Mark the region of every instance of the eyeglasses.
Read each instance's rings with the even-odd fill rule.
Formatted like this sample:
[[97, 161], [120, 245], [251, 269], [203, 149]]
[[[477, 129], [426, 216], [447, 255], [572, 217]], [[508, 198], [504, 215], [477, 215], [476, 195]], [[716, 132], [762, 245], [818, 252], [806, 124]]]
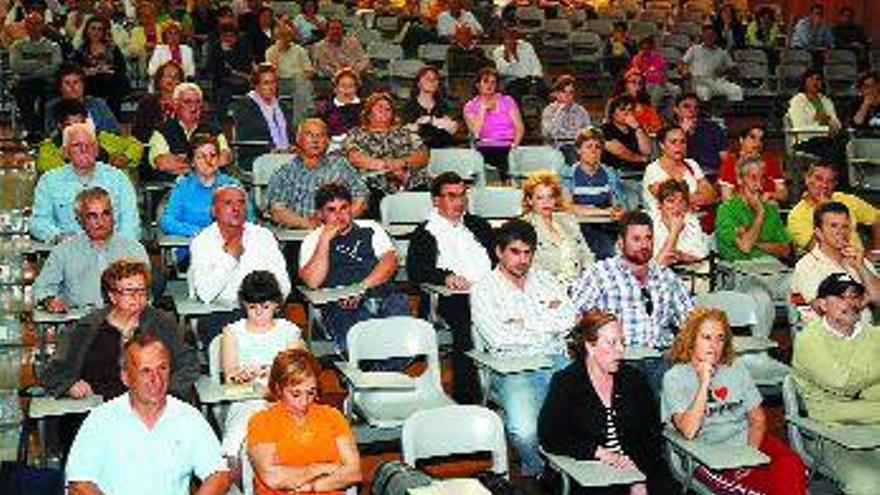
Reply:
[[114, 290], [119, 294], [125, 296], [145, 296], [147, 293], [147, 288], [143, 287], [118, 287]]
[[651, 295], [646, 285], [641, 288], [641, 294], [642, 302], [645, 308], [645, 310], [648, 315], [652, 315], [654, 310], [654, 303]]

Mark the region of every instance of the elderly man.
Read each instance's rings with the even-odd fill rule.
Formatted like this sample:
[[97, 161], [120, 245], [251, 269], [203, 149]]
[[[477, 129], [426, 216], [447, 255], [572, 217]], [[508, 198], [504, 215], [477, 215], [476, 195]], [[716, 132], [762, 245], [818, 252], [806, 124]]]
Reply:
[[94, 127], [88, 123], [76, 123], [65, 128], [62, 135], [62, 143], [68, 164], [45, 173], [38, 181], [34, 194], [33, 213], [30, 224], [30, 234], [40, 241], [58, 242], [84, 232], [74, 213], [75, 199], [78, 193], [91, 187], [100, 187], [109, 193], [114, 209], [114, 223], [120, 236], [135, 240], [139, 238], [140, 222], [135, 191], [128, 177], [120, 170], [97, 160], [98, 148]]
[[114, 215], [110, 196], [104, 189], [94, 187], [80, 192], [76, 199], [76, 216], [85, 233], [71, 238], [55, 247], [42, 267], [34, 285], [34, 298], [48, 312], [61, 313], [68, 311], [71, 307], [78, 308], [90, 306], [99, 307], [103, 306], [100, 282], [100, 275], [111, 262], [123, 258], [137, 259], [149, 265], [149, 259], [143, 246], [136, 240], [114, 235]]
[[743, 88], [724, 77], [729, 74], [735, 72], [736, 66], [727, 51], [717, 45], [717, 33], [714, 26], [708, 24], [703, 26], [701, 43], [693, 45], [686, 51], [679, 63], [680, 73], [691, 76], [695, 92], [701, 100], [708, 101], [714, 96], [724, 96], [730, 101], [741, 101], [743, 97]]
[[[849, 209], [842, 202], [830, 201], [819, 206], [814, 213], [814, 245], [811, 251], [805, 254], [796, 264], [791, 283], [791, 292], [795, 301], [810, 304], [814, 311], [818, 311], [818, 287], [823, 280], [833, 273], [845, 273], [864, 286], [867, 292], [866, 302], [880, 305], [880, 281], [871, 262], [865, 258], [863, 249], [859, 246], [851, 244], [851, 235], [852, 227]], [[866, 310], [863, 315], [870, 322], [870, 311]]]
[[[598, 262], [586, 269], [581, 277], [572, 287], [572, 295], [577, 308], [582, 312], [592, 309], [600, 309], [614, 314], [622, 323], [627, 346], [648, 347], [665, 350], [671, 343], [674, 331], [680, 327], [693, 306], [690, 295], [681, 281], [670, 268], [662, 266], [653, 260], [653, 223], [646, 212], [628, 212], [620, 219], [619, 226], [618, 255]], [[633, 363], [646, 374], [654, 391], [659, 391], [667, 364], [662, 358], [650, 358]]]
[[[865, 288], [847, 274], [836, 273], [829, 276], [819, 285], [817, 294], [819, 311], [824, 318], [815, 320], [796, 336], [792, 362], [795, 380], [803, 398], [810, 418], [822, 423], [866, 425], [880, 426], [880, 349], [880, 328], [859, 323], [860, 307]], [[830, 442], [825, 442], [820, 450], [813, 444], [806, 445], [819, 462], [834, 473], [843, 492], [849, 495], [873, 495], [880, 492], [880, 449], [848, 450]]]
[[314, 204], [315, 192], [324, 184], [334, 182], [344, 184], [353, 196], [352, 212], [355, 217], [359, 217], [366, 207], [367, 187], [359, 174], [348, 162], [344, 156], [337, 154], [327, 154], [329, 139], [326, 124], [319, 119], [311, 118], [302, 122], [297, 129], [296, 142], [298, 153], [289, 164], [277, 170], [270, 179], [266, 193], [266, 203], [273, 221], [285, 227], [306, 229], [315, 227], [320, 224]]
[[193, 136], [197, 134], [208, 134], [216, 137], [220, 153], [220, 167], [231, 162], [231, 154], [228, 142], [220, 129], [202, 120], [203, 104], [202, 90], [194, 83], [185, 82], [174, 88], [173, 96], [175, 117], [168, 120], [159, 126], [150, 138], [148, 160], [150, 168], [143, 171], [143, 175], [152, 180], [161, 181], [170, 181], [190, 171], [189, 153]]
[[803, 197], [794, 207], [788, 217], [787, 228], [796, 246], [803, 249], [808, 247], [814, 233], [813, 220], [815, 209], [822, 204], [828, 201], [837, 201], [847, 206], [850, 214], [850, 223], [852, 228], [850, 245], [863, 247], [856, 228], [859, 224], [871, 227], [873, 234], [873, 244], [875, 248], [880, 247], [880, 211], [870, 203], [854, 195], [836, 191], [837, 177], [836, 167], [832, 164], [827, 162], [818, 162], [810, 165], [805, 177], [806, 190]]
[[188, 275], [190, 295], [206, 303], [214, 302], [235, 303], [238, 299], [238, 289], [245, 276], [256, 270], [267, 270], [275, 274], [285, 298], [289, 294], [291, 285], [286, 269], [286, 264], [273, 233], [264, 227], [246, 221], [247, 203], [245, 191], [238, 184], [227, 184], [216, 189], [213, 196], [212, 214], [215, 221], [199, 233], [192, 241], [190, 247], [191, 263]]
[[549, 273], [530, 266], [537, 243], [537, 235], [533, 226], [522, 220], [509, 220], [497, 231], [495, 253], [498, 259], [497, 267], [472, 286], [471, 294], [471, 312], [476, 332], [485, 344], [487, 352], [498, 357], [516, 357], [545, 356], [553, 362], [551, 367], [527, 372], [493, 376], [491, 384], [493, 395], [504, 410], [507, 428], [520, 458], [522, 475], [532, 477], [541, 473], [543, 464], [538, 451], [537, 419], [553, 373], [568, 363], [565, 354], [565, 336], [575, 323], [577, 312], [562, 285]]
[[345, 34], [345, 28], [340, 18], [330, 18], [327, 22], [327, 29], [325, 38], [312, 46], [311, 57], [319, 74], [330, 78], [339, 70], [347, 67], [352, 69], [360, 76], [370, 67], [370, 61], [361, 44], [355, 36]]
[[228, 470], [221, 454], [219, 441], [208, 423], [197, 409], [173, 397], [168, 396], [171, 362], [169, 350], [150, 329], [142, 329], [124, 344], [122, 380], [129, 392], [94, 409], [85, 420], [74, 441], [66, 467], [68, 490], [71, 495], [134, 495], [160, 493], [180, 495], [189, 494], [192, 475], [203, 480], [195, 495], [219, 495], [225, 493], [230, 484]]
[[85, 95], [85, 73], [80, 67], [72, 64], [66, 64], [61, 66], [56, 78], [57, 88], [60, 98], [47, 102], [44, 129], [48, 131], [56, 127], [55, 117], [56, 113], [55, 108], [59, 101], [68, 99], [80, 101], [85, 105], [88, 111], [88, 118], [98, 131], [106, 131], [118, 135], [122, 135], [122, 129], [118, 121], [106, 103], [102, 98]]
[[413, 233], [407, 253], [406, 267], [409, 281], [437, 285], [462, 293], [440, 298], [438, 312], [453, 332], [453, 398], [460, 403], [476, 403], [476, 376], [474, 367], [465, 353], [472, 348], [470, 308], [467, 293], [473, 285], [491, 272], [492, 262], [490, 255], [494, 254], [494, 234], [488, 222], [481, 218], [467, 213], [467, 187], [462, 178], [454, 172], [444, 172], [434, 179], [431, 186], [431, 194], [434, 207], [427, 219]]
[[411, 314], [408, 299], [390, 283], [397, 269], [397, 254], [388, 235], [376, 222], [369, 220], [353, 220], [351, 192], [344, 186], [337, 183], [329, 183], [320, 187], [315, 195], [315, 206], [322, 225], [313, 231], [303, 240], [299, 261], [299, 276], [306, 285], [312, 289], [359, 284], [365, 293], [326, 305], [323, 312], [325, 320], [339, 350], [345, 350], [347, 333], [351, 326], [362, 320]]

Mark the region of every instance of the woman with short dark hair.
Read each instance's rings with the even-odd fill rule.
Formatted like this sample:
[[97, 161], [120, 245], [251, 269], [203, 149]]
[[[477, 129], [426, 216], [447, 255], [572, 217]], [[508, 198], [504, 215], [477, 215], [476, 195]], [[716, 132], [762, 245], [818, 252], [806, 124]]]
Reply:
[[415, 126], [426, 147], [430, 149], [448, 147], [454, 144], [455, 134], [460, 124], [453, 115], [452, 107], [445, 94], [442, 83], [442, 77], [437, 67], [430, 65], [425, 65], [419, 70], [414, 78], [409, 100], [405, 104], [402, 112], [405, 122], [410, 125]]
[[498, 89], [499, 77], [498, 72], [493, 68], [488, 67], [480, 70], [477, 74], [475, 85], [476, 96], [464, 105], [465, 120], [476, 142], [477, 149], [483, 156], [487, 164], [493, 166], [499, 171], [502, 181], [507, 181], [508, 158], [511, 148], [519, 145], [526, 133], [517, 103], [511, 96], [500, 93]]

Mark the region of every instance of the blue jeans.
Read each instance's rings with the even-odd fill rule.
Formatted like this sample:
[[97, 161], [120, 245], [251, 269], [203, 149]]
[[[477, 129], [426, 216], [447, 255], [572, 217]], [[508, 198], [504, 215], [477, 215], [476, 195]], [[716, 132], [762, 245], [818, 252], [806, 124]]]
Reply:
[[521, 464], [521, 475], [526, 476], [536, 476], [543, 471], [543, 462], [540, 456], [537, 432], [537, 424], [539, 413], [549, 389], [550, 380], [555, 372], [565, 367], [569, 362], [565, 355], [553, 356], [553, 367], [529, 372], [502, 375], [493, 373], [491, 383], [491, 393], [504, 411], [507, 430], [513, 444], [519, 455]]
[[323, 311], [323, 318], [329, 330], [338, 349], [343, 352], [347, 350], [347, 334], [350, 328], [358, 322], [376, 318], [384, 318], [394, 316], [411, 316], [410, 304], [405, 295], [396, 291], [386, 293], [384, 297], [367, 294], [360, 301], [357, 307], [350, 309], [345, 309], [336, 303], [328, 304]]

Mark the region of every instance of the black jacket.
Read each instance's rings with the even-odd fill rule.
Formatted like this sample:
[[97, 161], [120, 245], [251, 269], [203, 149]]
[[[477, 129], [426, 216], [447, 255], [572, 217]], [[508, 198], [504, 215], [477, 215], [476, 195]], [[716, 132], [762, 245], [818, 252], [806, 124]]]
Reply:
[[[413, 233], [407, 252], [406, 269], [409, 280], [416, 283], [427, 283], [437, 285], [443, 285], [447, 276], [453, 272], [449, 270], [437, 268], [438, 249], [436, 240], [432, 233], [426, 229], [427, 222], [422, 222]], [[486, 220], [477, 216], [465, 214], [463, 220], [465, 227], [472, 232], [477, 240], [486, 250], [493, 264], [495, 263], [494, 239], [494, 231]]]
[[[593, 387], [583, 361], [573, 363], [554, 375], [538, 421], [538, 434], [541, 446], [548, 452], [585, 460], [594, 459], [596, 447], [604, 445], [606, 440], [605, 409]], [[671, 494], [667, 469], [662, 450], [662, 425], [657, 404], [652, 391], [645, 377], [635, 369], [622, 363], [614, 378], [613, 403], [616, 412], [618, 440], [625, 454], [630, 457], [647, 478], [649, 494]]]

